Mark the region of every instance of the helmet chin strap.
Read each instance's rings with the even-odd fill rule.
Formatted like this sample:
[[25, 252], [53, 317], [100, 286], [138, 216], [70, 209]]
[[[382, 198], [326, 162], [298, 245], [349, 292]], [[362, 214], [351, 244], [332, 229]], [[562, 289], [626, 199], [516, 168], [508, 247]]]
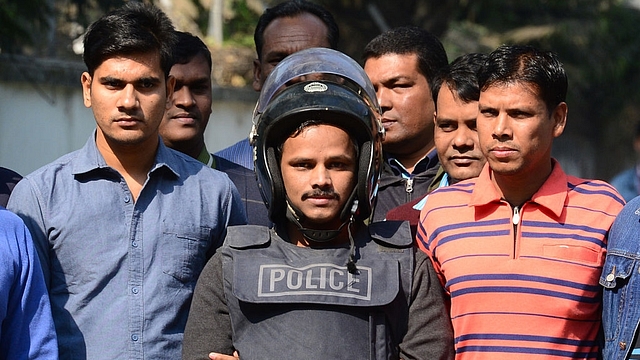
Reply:
[[349, 215], [337, 229], [315, 229], [305, 228], [301, 223], [305, 221], [306, 217], [300, 210], [293, 206], [287, 196], [286, 203], [287, 204], [286, 215], [287, 219], [296, 225], [302, 233], [303, 237], [310, 241], [323, 243], [335, 239], [340, 233], [344, 227], [344, 226], [353, 222], [353, 217], [358, 207], [358, 202], [356, 198], [352, 203]]
[[343, 222], [338, 229], [314, 229], [306, 228], [302, 226], [301, 222], [307, 218], [303, 214], [290, 203], [287, 198], [287, 204], [286, 215], [287, 219], [296, 225], [302, 234], [304, 238], [311, 241], [320, 243], [327, 242], [332, 240], [338, 236], [342, 229], [348, 222], [348, 221]]
[[[296, 225], [301, 232], [304, 238], [313, 242], [317, 242], [321, 243], [329, 241], [336, 238], [345, 226], [347, 225], [348, 234], [350, 246], [349, 257], [346, 265], [349, 273], [357, 274], [358, 270], [356, 264], [355, 242], [352, 235], [352, 226], [355, 221], [355, 217], [358, 207], [358, 199], [353, 199], [349, 215], [345, 221], [340, 225], [338, 229], [325, 229], [321, 230], [305, 228], [300, 223], [306, 219], [303, 213], [293, 206], [287, 197], [286, 201], [287, 205], [286, 215], [287, 219]], [[345, 211], [341, 213], [344, 215]], [[354, 194], [352, 194], [352, 199]]]

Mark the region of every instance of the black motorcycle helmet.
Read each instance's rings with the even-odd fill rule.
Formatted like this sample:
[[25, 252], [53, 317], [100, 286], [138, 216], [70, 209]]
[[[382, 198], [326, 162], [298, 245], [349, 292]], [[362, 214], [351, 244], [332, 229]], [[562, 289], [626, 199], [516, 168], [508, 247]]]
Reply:
[[358, 165], [357, 170], [357, 184], [341, 212], [342, 226], [350, 221], [367, 219], [371, 214], [375, 200], [382, 159], [381, 143], [385, 132], [379, 120], [380, 111], [372, 84], [358, 63], [344, 54], [334, 50], [323, 48], [312, 48], [295, 53], [284, 59], [273, 71], [266, 80], [254, 113], [254, 126], [250, 137], [254, 148], [255, 169], [261, 193], [272, 222], [281, 223], [285, 217], [296, 224], [309, 240], [319, 242], [332, 240], [341, 229], [329, 230], [304, 229], [300, 224], [304, 219], [304, 215], [289, 203], [282, 179], [279, 158], [279, 147], [301, 124], [310, 119], [339, 127], [346, 131], [357, 144]]

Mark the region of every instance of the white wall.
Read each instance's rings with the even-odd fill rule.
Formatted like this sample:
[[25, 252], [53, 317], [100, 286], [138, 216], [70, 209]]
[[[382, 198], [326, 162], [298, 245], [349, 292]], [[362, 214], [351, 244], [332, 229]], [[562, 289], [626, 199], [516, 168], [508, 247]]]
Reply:
[[241, 100], [217, 99], [214, 97], [212, 112], [205, 134], [205, 140], [207, 148], [210, 152], [215, 152], [235, 143], [240, 140], [249, 136], [251, 128], [251, 119], [253, 110], [256, 102], [252, 98]]
[[[77, 87], [43, 84], [30, 82], [0, 81], [0, 166], [8, 168], [25, 175], [67, 153], [82, 147], [95, 128], [95, 122], [91, 110], [84, 107], [79, 77]], [[251, 127], [251, 115], [254, 105], [252, 95], [239, 96], [239, 100], [228, 99], [234, 95], [225, 94], [221, 99], [214, 99], [213, 112], [205, 136], [208, 149], [213, 152], [232, 144], [248, 135]]]

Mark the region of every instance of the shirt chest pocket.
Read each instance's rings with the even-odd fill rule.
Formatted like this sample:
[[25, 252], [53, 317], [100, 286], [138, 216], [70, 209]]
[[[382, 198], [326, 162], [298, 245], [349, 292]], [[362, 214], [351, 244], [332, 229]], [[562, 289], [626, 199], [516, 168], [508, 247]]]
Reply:
[[205, 227], [175, 225], [163, 224], [161, 251], [162, 267], [164, 273], [173, 277], [183, 283], [188, 283], [195, 282], [206, 262], [208, 250], [211, 245], [211, 228]]

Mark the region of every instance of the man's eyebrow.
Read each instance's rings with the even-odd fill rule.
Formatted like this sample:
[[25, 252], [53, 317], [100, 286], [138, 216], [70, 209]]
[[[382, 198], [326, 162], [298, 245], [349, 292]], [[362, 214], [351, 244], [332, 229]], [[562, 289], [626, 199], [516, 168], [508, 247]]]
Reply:
[[414, 80], [410, 77], [405, 75], [398, 75], [387, 78], [382, 82], [386, 83], [394, 83], [396, 82], [408, 80], [410, 81]]
[[298, 162], [303, 161], [308, 161], [313, 160], [309, 157], [305, 156], [296, 156], [294, 157], [290, 157], [288, 161]]
[[[330, 156], [326, 159], [331, 160], [352, 160], [355, 158], [352, 156], [350, 156], [346, 154], [339, 154], [337, 155]], [[306, 156], [305, 156], [301, 155], [301, 156], [292, 157], [289, 161], [315, 161], [318, 160], [312, 157]]]
[[287, 51], [279, 51], [275, 50], [277, 51], [272, 51], [265, 54], [264, 53], [264, 58], [268, 60], [282, 58], [286, 57], [291, 54]]
[[355, 158], [353, 157], [343, 153], [343, 154], [332, 156], [329, 157], [328, 160], [335, 161], [339, 160], [344, 161], [355, 161]]
[[103, 83], [106, 82], [121, 82], [122, 80], [118, 78], [111, 76], [105, 76], [98, 78], [98, 80]]
[[479, 103], [478, 106], [479, 110], [491, 110], [496, 108], [493, 106], [483, 104]]
[[[206, 77], [199, 77], [201, 78], [197, 78], [190, 82], [190, 83], [200, 85], [204, 85], [209, 83], [211, 81]], [[185, 80], [184, 82], [186, 82]]]
[[[150, 77], [142, 77], [135, 80], [134, 83], [142, 83], [144, 82], [159, 83], [161, 82], [160, 78], [152, 76], [148, 76]], [[100, 77], [99, 80], [101, 82], [119, 82], [117, 83], [126, 82], [123, 79], [112, 76], [108, 76]]]
[[155, 83], [160, 83], [161, 81], [159, 77], [149, 76], [145, 77], [142, 77], [135, 80], [136, 83], [148, 82]]

